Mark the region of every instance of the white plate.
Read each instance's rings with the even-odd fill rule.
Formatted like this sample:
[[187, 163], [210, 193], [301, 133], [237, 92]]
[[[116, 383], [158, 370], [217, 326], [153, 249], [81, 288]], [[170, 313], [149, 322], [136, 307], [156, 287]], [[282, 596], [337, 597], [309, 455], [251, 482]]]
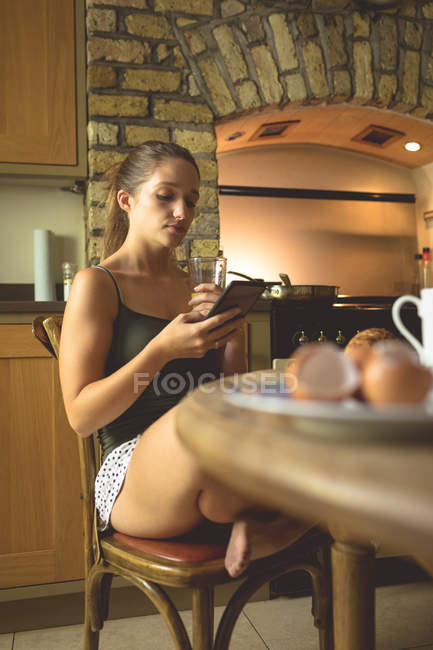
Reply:
[[350, 399], [339, 402], [330, 402], [299, 400], [294, 400], [286, 393], [244, 392], [236, 390], [225, 394], [225, 398], [229, 403], [239, 407], [286, 416], [291, 416], [288, 422], [288, 429], [300, 432], [329, 437], [345, 437], [349, 439], [384, 440], [392, 441], [399, 440], [414, 440], [433, 441], [433, 391], [423, 403], [415, 406], [409, 405], [394, 405], [388, 409], [382, 410], [356, 400]]

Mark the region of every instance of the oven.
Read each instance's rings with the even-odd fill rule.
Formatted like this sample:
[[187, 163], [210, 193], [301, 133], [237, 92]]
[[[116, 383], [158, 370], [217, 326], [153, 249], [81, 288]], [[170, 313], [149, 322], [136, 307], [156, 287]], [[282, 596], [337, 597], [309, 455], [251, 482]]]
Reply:
[[[276, 358], [289, 358], [297, 347], [305, 343], [330, 341], [344, 347], [357, 332], [371, 327], [388, 329], [401, 339], [401, 336], [393, 324], [391, 313], [392, 305], [396, 298], [395, 296], [339, 296], [332, 305], [313, 301], [273, 300], [270, 312], [270, 350], [271, 362]], [[421, 338], [421, 323], [414, 306], [408, 304], [402, 311], [402, 318], [407, 327], [417, 338]]]

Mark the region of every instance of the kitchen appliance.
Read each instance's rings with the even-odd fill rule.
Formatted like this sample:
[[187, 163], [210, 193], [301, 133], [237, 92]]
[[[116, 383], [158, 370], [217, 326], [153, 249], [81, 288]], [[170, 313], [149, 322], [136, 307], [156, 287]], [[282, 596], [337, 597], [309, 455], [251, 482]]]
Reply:
[[[300, 345], [310, 342], [319, 342], [330, 341], [344, 347], [357, 332], [371, 327], [385, 328], [401, 338], [400, 334], [394, 325], [391, 313], [392, 305], [397, 296], [339, 296], [331, 303], [312, 301], [273, 300], [270, 313], [271, 359], [280, 358], [289, 358]], [[409, 304], [401, 312], [403, 321], [411, 332], [419, 339], [421, 335], [421, 325], [415, 308]]]
[[271, 292], [274, 297], [284, 299], [302, 301], [323, 301], [327, 303], [332, 304], [337, 297], [339, 287], [335, 285], [292, 285], [288, 275], [283, 273], [278, 273], [282, 281], [282, 285], [275, 285], [271, 288]]
[[[339, 286], [333, 285], [292, 285], [288, 275], [283, 273], [279, 273], [282, 282], [269, 281], [265, 282], [266, 288], [262, 295], [263, 299], [271, 299], [273, 298], [283, 300], [321, 301], [330, 304], [337, 298]], [[228, 274], [235, 275], [251, 281], [258, 280], [264, 282], [262, 279], [255, 279], [245, 274], [234, 271], [228, 271]]]

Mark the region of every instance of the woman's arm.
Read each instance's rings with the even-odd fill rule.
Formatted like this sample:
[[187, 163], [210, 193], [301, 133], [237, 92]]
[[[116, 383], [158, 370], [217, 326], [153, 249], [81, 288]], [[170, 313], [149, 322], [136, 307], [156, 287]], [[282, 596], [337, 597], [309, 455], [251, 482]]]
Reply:
[[221, 372], [226, 376], [243, 373], [247, 371], [246, 329], [247, 325], [245, 320], [243, 327], [237, 330], [233, 337], [228, 341], [223, 349], [223, 353], [221, 363]]
[[104, 273], [93, 269], [86, 269], [77, 274], [68, 300], [63, 322], [59, 356], [60, 366], [60, 377], [66, 412], [71, 426], [79, 435], [86, 437], [102, 426], [110, 422], [119, 416], [132, 405], [148, 384], [143, 381], [133, 381], [138, 376], [148, 378], [149, 382], [168, 360], [164, 355], [164, 351], [155, 338], [133, 359], [111, 375], [105, 377], [105, 366], [112, 340], [114, 320], [117, 314], [117, 297]]

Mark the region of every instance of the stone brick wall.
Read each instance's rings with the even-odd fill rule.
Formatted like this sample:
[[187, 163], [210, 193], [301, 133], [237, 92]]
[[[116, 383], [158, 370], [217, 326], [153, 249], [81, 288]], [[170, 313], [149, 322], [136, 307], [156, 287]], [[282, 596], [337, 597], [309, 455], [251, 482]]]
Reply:
[[218, 249], [219, 226], [214, 121], [258, 111], [264, 107], [344, 102], [390, 109], [429, 119], [433, 118], [433, 2], [425, 0], [402, 0], [395, 9], [362, 11], [359, 3], [351, 0], [87, 0], [89, 182], [87, 195], [88, 217], [88, 259], [95, 264], [100, 258], [104, 221], [102, 173], [113, 163], [123, 158], [130, 148], [148, 139], [159, 139], [179, 143], [189, 148], [197, 159], [202, 174], [202, 188], [198, 215], [187, 239], [177, 252], [180, 260], [191, 254], [215, 254]]

